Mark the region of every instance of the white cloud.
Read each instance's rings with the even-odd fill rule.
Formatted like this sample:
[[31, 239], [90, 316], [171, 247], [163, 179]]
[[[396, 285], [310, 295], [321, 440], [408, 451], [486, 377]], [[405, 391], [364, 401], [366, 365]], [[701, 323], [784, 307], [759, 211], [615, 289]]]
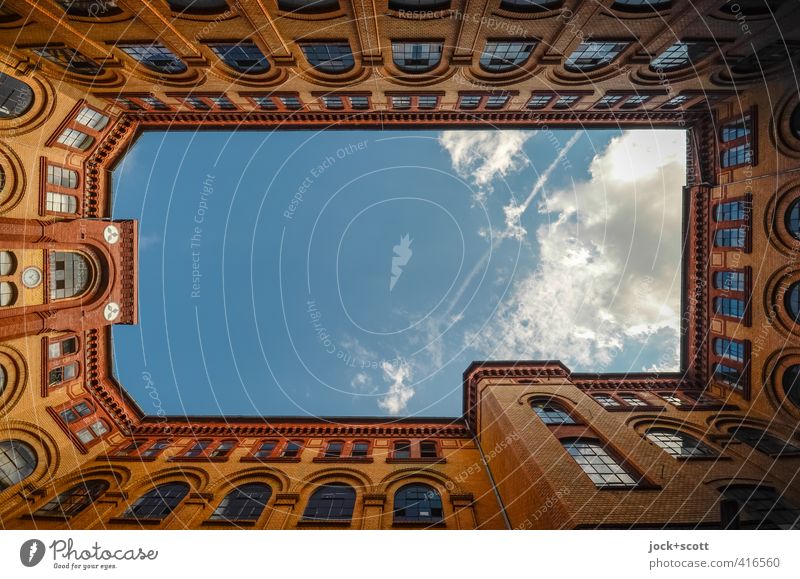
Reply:
[[414, 388], [407, 383], [412, 379], [411, 365], [406, 362], [399, 360], [396, 364], [385, 361], [381, 365], [383, 372], [385, 381], [389, 383], [389, 388], [385, 395], [378, 402], [379, 407], [385, 410], [391, 415], [397, 415], [405, 409], [409, 400], [414, 396], [415, 392]]
[[452, 166], [458, 175], [468, 180], [479, 189], [474, 194], [476, 202], [483, 202], [490, 191], [492, 181], [524, 168], [530, 162], [523, 149], [524, 144], [535, 135], [535, 131], [507, 130], [489, 130], [487, 131], [443, 131], [439, 137], [439, 144], [450, 153]]
[[[517, 282], [509, 299], [504, 302], [475, 344], [494, 358], [560, 358], [566, 363], [600, 372], [612, 362], [626, 344], [642, 344], [657, 333], [667, 353], [674, 352], [679, 330], [681, 215], [680, 191], [685, 179], [685, 135], [678, 131], [628, 131], [611, 141], [607, 148], [590, 162], [591, 179], [543, 199], [539, 207], [540, 213], [549, 214], [549, 222], [536, 230], [540, 267]], [[664, 354], [658, 368], [665, 369], [672, 361], [671, 354]]]

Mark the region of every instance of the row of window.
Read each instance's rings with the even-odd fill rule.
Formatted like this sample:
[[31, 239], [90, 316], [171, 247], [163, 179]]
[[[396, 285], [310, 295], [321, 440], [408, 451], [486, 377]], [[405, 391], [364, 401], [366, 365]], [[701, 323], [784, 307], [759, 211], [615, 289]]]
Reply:
[[[49, 279], [50, 289], [49, 296], [50, 300], [58, 300], [72, 298], [84, 293], [89, 286], [91, 279], [91, 267], [87, 258], [78, 252], [60, 251], [49, 251]], [[18, 293], [16, 283], [2, 279], [15, 273], [17, 260], [13, 252], [5, 250], [0, 250], [0, 270], [9, 272], [0, 275], [0, 307], [11, 307], [17, 304]], [[36, 287], [32, 283], [37, 280], [37, 286], [41, 281], [41, 272], [36, 268], [26, 268], [25, 272], [36, 270], [38, 277], [27, 282], [23, 274], [23, 283], [31, 287]]]
[[[532, 39], [487, 40], [479, 58], [479, 65], [485, 72], [504, 73], [523, 68], [530, 58], [538, 42]], [[438, 40], [421, 41], [392, 41], [392, 62], [398, 70], [408, 74], [428, 73], [441, 65], [445, 42]], [[338, 74], [350, 71], [355, 65], [355, 58], [349, 41], [341, 40], [325, 42], [298, 42], [299, 46], [308, 64], [317, 71], [329, 74]], [[580, 44], [564, 61], [565, 70], [582, 73], [598, 70], [614, 62], [632, 43], [628, 41], [588, 41]], [[652, 59], [650, 69], [656, 73], [670, 72], [695, 66], [718, 50], [714, 41], [681, 41], [674, 43]], [[266, 56], [253, 41], [241, 41], [236, 43], [208, 43], [209, 48], [230, 68], [240, 74], [259, 74], [269, 71], [270, 65]], [[176, 54], [159, 42], [146, 43], [119, 43], [114, 45], [141, 65], [154, 72], [165, 74], [177, 74], [185, 72], [188, 68], [184, 61]], [[66, 46], [44, 46], [31, 49], [36, 55], [73, 73], [83, 75], [97, 75], [103, 70], [100, 64], [76, 50]], [[779, 64], [788, 58], [785, 45], [768, 45], [754, 53], [736, 60], [731, 56], [731, 70], [741, 74], [752, 72], [751, 56], [759, 54], [764, 69]]]
[[[291, 439], [287, 440], [269, 439], [259, 442], [251, 451], [247, 458], [258, 460], [299, 460], [305, 445], [304, 439]], [[437, 460], [442, 458], [438, 443], [432, 440], [424, 440], [417, 442], [406, 440], [393, 441], [388, 460], [399, 460], [420, 461]], [[237, 440], [197, 439], [173, 458], [178, 459], [225, 459], [237, 446]], [[372, 453], [372, 444], [367, 440], [346, 441], [342, 440], [328, 440], [316, 460], [357, 459], [369, 459]], [[170, 438], [156, 440], [134, 440], [125, 444], [112, 453], [113, 457], [131, 457], [154, 458], [171, 446]]]
[[[608, 410], [624, 410], [649, 409], [653, 407], [652, 403], [632, 392], [617, 391], [604, 393], [591, 393], [590, 397], [596, 402]], [[679, 392], [659, 392], [655, 394], [670, 404], [681, 409], [686, 409], [702, 407], [722, 407], [722, 402], [701, 392], [689, 391]]]

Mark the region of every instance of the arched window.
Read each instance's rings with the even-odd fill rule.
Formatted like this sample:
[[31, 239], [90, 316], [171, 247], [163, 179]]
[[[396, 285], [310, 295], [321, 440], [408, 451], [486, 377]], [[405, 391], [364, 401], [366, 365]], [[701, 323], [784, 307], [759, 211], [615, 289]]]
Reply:
[[572, 424], [576, 424], [575, 421], [561, 404], [550, 399], [535, 399], [530, 403], [533, 410], [542, 421], [546, 424], [553, 425]]
[[409, 484], [399, 489], [394, 495], [394, 521], [401, 522], [436, 523], [443, 520], [443, 510], [441, 497], [435, 489], [427, 485], [421, 484]]
[[256, 458], [263, 459], [270, 458], [272, 455], [278, 443], [278, 440], [268, 440], [262, 442], [259, 447], [255, 452], [253, 456]]
[[441, 60], [442, 50], [442, 42], [392, 42], [393, 63], [401, 70], [410, 73], [420, 73], [430, 71], [437, 67]]
[[800, 365], [795, 364], [788, 367], [784, 372], [782, 380], [783, 389], [786, 396], [795, 406], [796, 408], [800, 409]]
[[734, 439], [744, 443], [759, 451], [772, 456], [795, 454], [800, 453], [800, 448], [799, 448], [760, 429], [740, 426], [730, 431]]
[[325, 449], [324, 458], [337, 458], [341, 457], [344, 445], [343, 441], [329, 441]]
[[100, 479], [91, 479], [93, 480], [82, 481], [59, 495], [37, 510], [34, 515], [43, 516], [55, 516], [68, 518], [78, 514], [89, 506], [109, 488], [109, 483]]
[[33, 52], [42, 58], [65, 69], [70, 72], [75, 74], [93, 76], [102, 72], [102, 67], [93, 59], [72, 48], [63, 46], [51, 47], [50, 45], [38, 48], [34, 48]]
[[141, 452], [140, 456], [147, 458], [150, 458], [158, 456], [167, 448], [170, 446], [171, 442], [169, 439], [159, 439], [146, 449]]
[[652, 428], [647, 430], [645, 437], [671, 455], [678, 458], [699, 457], [712, 457], [717, 454], [709, 447], [693, 437], [683, 432], [677, 430], [666, 428]]
[[303, 44], [301, 48], [310, 65], [321, 72], [333, 74], [346, 72], [354, 67], [355, 61], [350, 46], [347, 42], [339, 42], [335, 43], [325, 43]]
[[530, 12], [550, 10], [554, 9], [560, 6], [563, 0], [501, 0], [500, 7], [505, 10], [517, 12]]
[[20, 116], [26, 112], [30, 107], [33, 101], [33, 91], [27, 84], [0, 71], [0, 119], [15, 118]]
[[302, 518], [310, 520], [327, 520], [346, 521], [351, 519], [355, 504], [356, 494], [352, 487], [343, 483], [332, 483], [319, 487], [311, 496]]
[[181, 73], [187, 70], [185, 63], [168, 48], [159, 43], [155, 42], [151, 44], [135, 44], [117, 45], [121, 50], [146, 67], [153, 71], [163, 73]]
[[129, 518], [138, 519], [161, 520], [170, 514], [180, 503], [187, 494], [189, 490], [189, 486], [184, 483], [167, 483], [156, 487], [140, 497], [125, 513], [122, 517]]
[[785, 226], [788, 231], [795, 239], [800, 240], [800, 197], [791, 203], [785, 215]]
[[226, 0], [168, 0], [169, 7], [175, 12], [195, 14], [211, 14], [225, 11], [228, 7]]
[[13, 274], [16, 268], [16, 257], [12, 252], [8, 251], [0, 251], [0, 276], [10, 275]]
[[100, 18], [119, 14], [121, 11], [118, 7], [115, 0], [58, 0], [58, 2], [64, 9], [66, 13], [71, 16], [88, 17], [96, 17]]
[[715, 47], [714, 42], [688, 41], [678, 41], [669, 47], [652, 61], [650, 65], [651, 70], [656, 71], [672, 71], [694, 65], [712, 53]]
[[216, 520], [239, 521], [257, 521], [271, 497], [271, 488], [267, 485], [259, 483], [253, 483], [239, 486], [225, 496], [209, 519]]
[[15, 305], [17, 298], [17, 290], [15, 284], [10, 282], [0, 282], [0, 307], [5, 307]]
[[74, 252], [66, 252], [52, 251], [50, 255], [50, 300], [71, 298], [79, 295], [86, 291], [90, 282], [90, 269], [88, 260], [81, 254]]
[[480, 65], [485, 71], [498, 73], [510, 71], [518, 68], [528, 60], [536, 44], [534, 41], [487, 41], [480, 58]]
[[339, 5], [338, 0], [278, 0], [278, 6], [280, 10], [290, 12], [306, 13], [311, 14], [328, 12], [338, 9]]
[[795, 282], [788, 289], [784, 297], [784, 304], [789, 316], [793, 319], [796, 324], [800, 324], [800, 282]]
[[31, 446], [24, 442], [16, 440], [5, 440], [0, 443], [0, 491], [4, 490], [17, 483], [20, 482], [32, 474], [38, 463], [35, 452]]
[[581, 468], [598, 487], [621, 488], [631, 488], [637, 486], [637, 479], [612, 456], [598, 440], [590, 439], [565, 439], [561, 441], [563, 446]]
[[7, 384], [7, 374], [5, 369], [1, 364], [0, 367], [0, 396], [2, 396]]
[[800, 509], [779, 495], [777, 491], [771, 487], [748, 485], [732, 485], [722, 491], [722, 520], [724, 528], [765, 529], [793, 529], [800, 528]]
[[583, 42], [576, 49], [567, 59], [564, 66], [568, 70], [575, 72], [587, 72], [596, 70], [610, 63], [617, 58], [628, 45], [628, 42]]
[[237, 44], [213, 44], [209, 46], [221, 60], [232, 69], [245, 74], [256, 74], [263, 73], [269, 70], [270, 66], [266, 58], [259, 48], [252, 42], [241, 42]]

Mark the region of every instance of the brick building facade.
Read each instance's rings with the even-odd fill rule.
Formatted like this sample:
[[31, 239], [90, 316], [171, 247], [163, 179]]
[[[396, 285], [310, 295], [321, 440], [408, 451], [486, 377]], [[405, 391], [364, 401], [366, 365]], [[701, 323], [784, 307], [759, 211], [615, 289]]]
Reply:
[[[800, 34], [800, 5], [793, 1], [453, 1], [299, 2], [286, 0], [117, 1], [4, 0], [0, 5], [0, 526], [4, 528], [471, 528], [787, 527], [796, 525], [800, 507], [800, 266], [800, 108], [796, 71]], [[577, 374], [555, 361], [476, 362], [465, 371], [463, 416], [446, 419], [326, 419], [145, 416], [112, 375], [110, 324], [137, 322], [137, 224], [110, 220], [110, 171], [142, 129], [209, 128], [411, 127], [572, 128], [685, 128], [688, 132], [687, 185], [684, 189], [681, 370], [673, 374]]]

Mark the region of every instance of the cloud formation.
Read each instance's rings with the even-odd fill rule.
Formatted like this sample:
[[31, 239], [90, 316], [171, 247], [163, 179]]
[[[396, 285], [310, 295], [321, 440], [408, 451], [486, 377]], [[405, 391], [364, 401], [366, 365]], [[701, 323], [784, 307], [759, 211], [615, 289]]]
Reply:
[[389, 383], [389, 388], [385, 395], [378, 402], [379, 407], [385, 410], [391, 415], [397, 415], [405, 409], [410, 399], [414, 396], [415, 392], [414, 388], [409, 384], [412, 378], [412, 372], [410, 364], [404, 361], [399, 361], [396, 363], [385, 361], [381, 364], [384, 380]]

